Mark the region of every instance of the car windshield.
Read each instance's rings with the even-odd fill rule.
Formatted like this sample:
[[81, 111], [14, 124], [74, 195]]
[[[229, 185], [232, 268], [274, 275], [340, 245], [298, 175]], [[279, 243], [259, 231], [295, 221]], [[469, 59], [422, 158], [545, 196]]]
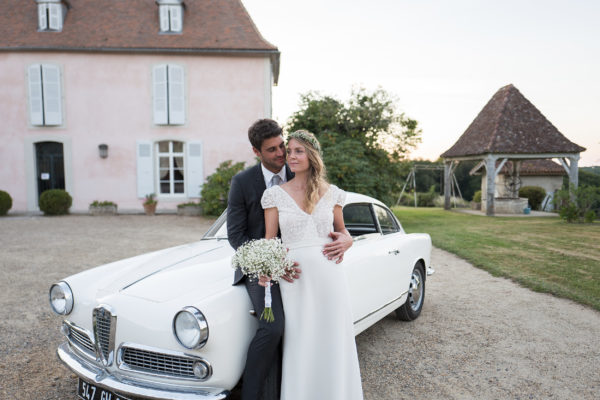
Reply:
[[225, 210], [213, 224], [205, 234], [202, 238], [202, 240], [209, 239], [227, 239], [227, 226], [226, 222], [227, 218], [227, 211]]
[[[344, 207], [344, 218], [346, 227], [353, 237], [359, 236], [370, 233], [376, 233], [377, 229], [371, 213], [369, 203], [358, 203], [354, 204], [349, 204]], [[227, 211], [225, 210], [213, 224], [202, 238], [203, 240], [212, 239], [227, 239]], [[389, 212], [391, 218], [395, 219], [400, 230], [402, 229], [400, 224], [393, 214]]]

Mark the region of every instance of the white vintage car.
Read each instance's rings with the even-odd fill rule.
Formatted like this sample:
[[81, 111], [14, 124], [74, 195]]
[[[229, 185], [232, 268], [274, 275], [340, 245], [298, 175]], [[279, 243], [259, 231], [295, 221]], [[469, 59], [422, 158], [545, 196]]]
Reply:
[[[133, 398], [156, 399], [225, 399], [242, 375], [248, 346], [257, 326], [257, 321], [244, 285], [232, 286], [233, 274], [230, 259], [234, 252], [227, 240], [225, 218], [223, 214], [200, 241], [146, 254], [100, 266], [69, 277], [51, 286], [49, 294], [51, 307], [55, 313], [64, 316], [61, 329], [66, 339], [57, 349], [59, 359], [78, 376], [78, 395], [85, 400], [112, 400]], [[429, 234], [406, 234], [392, 212], [380, 201], [363, 195], [348, 193], [344, 210], [345, 225], [354, 238], [354, 244], [346, 254], [344, 263], [351, 292], [355, 334], [360, 333], [394, 310], [401, 320], [413, 320], [419, 316], [424, 302], [426, 276], [434, 272], [430, 265], [431, 243]]]

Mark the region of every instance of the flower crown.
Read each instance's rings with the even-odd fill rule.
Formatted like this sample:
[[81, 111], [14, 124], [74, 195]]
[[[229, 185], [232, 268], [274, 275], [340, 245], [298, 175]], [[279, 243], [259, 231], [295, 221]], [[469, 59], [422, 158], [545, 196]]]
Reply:
[[291, 139], [299, 139], [299, 140], [309, 144], [314, 148], [321, 154], [322, 153], [320, 144], [314, 135], [310, 132], [306, 130], [299, 130], [294, 132], [293, 132], [288, 135], [288, 141]]

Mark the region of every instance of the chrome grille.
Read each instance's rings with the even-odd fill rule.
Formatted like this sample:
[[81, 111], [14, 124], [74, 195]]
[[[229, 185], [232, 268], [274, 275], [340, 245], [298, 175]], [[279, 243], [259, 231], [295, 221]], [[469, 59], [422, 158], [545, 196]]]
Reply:
[[112, 363], [111, 324], [113, 318], [111, 313], [106, 307], [101, 306], [94, 309], [93, 313], [94, 327], [94, 332], [95, 338], [101, 358], [110, 365]]
[[72, 343], [84, 351], [92, 355], [96, 354], [95, 353], [95, 349], [93, 344], [91, 340], [87, 334], [76, 329], [72, 328], [70, 331], [69, 339], [70, 339]]
[[193, 367], [195, 359], [182, 356], [178, 356], [129, 347], [122, 347], [122, 362], [127, 367], [134, 370], [176, 377], [190, 378], [194, 378]]

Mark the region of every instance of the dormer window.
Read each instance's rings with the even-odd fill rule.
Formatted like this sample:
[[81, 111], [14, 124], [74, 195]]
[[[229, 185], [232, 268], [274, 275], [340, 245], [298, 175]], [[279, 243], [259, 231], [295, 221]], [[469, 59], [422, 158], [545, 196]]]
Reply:
[[38, 31], [62, 31], [64, 18], [66, 14], [66, 6], [59, 0], [36, 0], [38, 5]]
[[159, 25], [161, 33], [181, 33], [183, 24], [183, 4], [182, 0], [156, 0], [159, 7]]

